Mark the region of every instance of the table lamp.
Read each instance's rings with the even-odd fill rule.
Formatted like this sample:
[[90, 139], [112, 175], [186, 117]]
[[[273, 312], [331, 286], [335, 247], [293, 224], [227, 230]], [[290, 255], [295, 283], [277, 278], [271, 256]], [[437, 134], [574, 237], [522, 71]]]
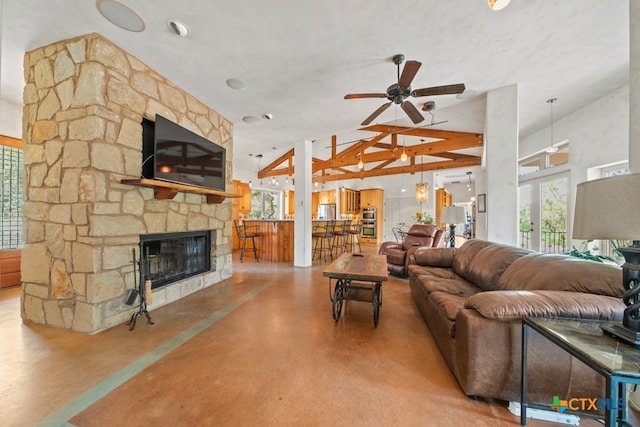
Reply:
[[440, 221], [444, 223], [449, 224], [450, 229], [449, 238], [449, 247], [455, 247], [455, 232], [456, 224], [466, 223], [467, 219], [465, 209], [464, 207], [443, 207], [442, 209]]
[[623, 266], [623, 286], [625, 290], [622, 296], [623, 301], [627, 307], [624, 311], [622, 324], [615, 324], [611, 327], [602, 327], [604, 331], [634, 345], [640, 345], [640, 182], [640, 173], [598, 179], [581, 183], [577, 185], [574, 219], [572, 238], [581, 239], [631, 240], [632, 246], [618, 249], [625, 259]]

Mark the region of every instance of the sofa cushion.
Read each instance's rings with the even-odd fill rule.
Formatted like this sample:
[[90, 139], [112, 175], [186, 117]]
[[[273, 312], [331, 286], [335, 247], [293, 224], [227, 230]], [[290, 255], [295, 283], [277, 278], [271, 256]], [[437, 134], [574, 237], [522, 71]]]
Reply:
[[507, 320], [520, 319], [526, 317], [556, 317], [590, 319], [609, 320], [620, 319], [624, 308], [622, 300], [618, 298], [579, 292], [559, 291], [517, 291], [491, 291], [477, 293], [466, 300], [465, 307], [474, 309], [485, 318]]
[[410, 276], [412, 275], [417, 277], [423, 275], [445, 278], [453, 279], [454, 278], [458, 278], [459, 276], [453, 272], [453, 270], [449, 268], [444, 268], [424, 266], [417, 265], [411, 264], [409, 267]]
[[448, 279], [425, 276], [420, 276], [419, 279], [423, 287], [428, 293], [435, 292], [443, 292], [464, 297], [468, 297], [481, 291], [479, 288], [461, 278], [453, 279]]
[[494, 244], [494, 243], [482, 240], [469, 240], [462, 245], [461, 247], [456, 249], [451, 266], [454, 272], [460, 276], [468, 280], [467, 272], [471, 262], [477, 254], [480, 251], [485, 248]]
[[418, 248], [413, 255], [415, 264], [433, 267], [438, 267], [451, 268], [454, 257], [456, 252], [456, 248], [435, 248], [431, 249], [425, 248]]
[[532, 253], [532, 251], [512, 246], [495, 243], [484, 248], [478, 252], [471, 262], [466, 272], [465, 278], [483, 290], [493, 290], [497, 288], [499, 278], [508, 267], [517, 259], [525, 255]]
[[557, 290], [581, 292], [618, 297], [624, 292], [622, 281], [622, 270], [617, 266], [594, 262], [564, 255], [532, 253], [515, 260], [498, 280], [497, 289], [506, 290]]

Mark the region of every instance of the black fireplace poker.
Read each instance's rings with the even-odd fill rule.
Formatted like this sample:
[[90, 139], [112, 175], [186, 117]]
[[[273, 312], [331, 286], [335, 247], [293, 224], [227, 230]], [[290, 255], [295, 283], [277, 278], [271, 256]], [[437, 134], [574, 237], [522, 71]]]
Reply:
[[[144, 261], [142, 257], [142, 250], [141, 252], [141, 256], [139, 260], [137, 258], [135, 248], [132, 248], [134, 276], [134, 287], [137, 287], [140, 300], [140, 304], [137, 311], [133, 313], [130, 320], [126, 325], [130, 325], [129, 331], [132, 331], [135, 327], [138, 316], [145, 314], [147, 319], [147, 323], [153, 325], [154, 323], [147, 309], [145, 286], [146, 270]], [[136, 269], [137, 264], [140, 275], [139, 281], [137, 280]], [[147, 260], [148, 258], [148, 247], [147, 249]]]

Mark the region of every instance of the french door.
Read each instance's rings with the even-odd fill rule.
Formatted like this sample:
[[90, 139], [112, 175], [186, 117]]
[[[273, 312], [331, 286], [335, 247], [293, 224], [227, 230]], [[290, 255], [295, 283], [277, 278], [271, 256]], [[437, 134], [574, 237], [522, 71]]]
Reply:
[[567, 172], [528, 180], [521, 180], [519, 187], [519, 238], [518, 242], [521, 247], [545, 253], [565, 253], [568, 249], [567, 231], [568, 191], [569, 178]]

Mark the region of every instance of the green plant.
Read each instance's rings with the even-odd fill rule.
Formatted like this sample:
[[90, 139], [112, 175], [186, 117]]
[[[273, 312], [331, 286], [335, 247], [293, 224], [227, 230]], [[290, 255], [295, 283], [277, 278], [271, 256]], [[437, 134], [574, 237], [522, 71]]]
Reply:
[[433, 224], [433, 218], [426, 212], [419, 212], [421, 211], [417, 212], [414, 218], [415, 222], [419, 224]]
[[[602, 263], [606, 260], [614, 262], [616, 261], [612, 258], [607, 256], [592, 253], [588, 246], [593, 240], [586, 240], [581, 242], [580, 248], [576, 248], [575, 246], [572, 246], [572, 249], [566, 252], [566, 254], [575, 257], [596, 262]], [[600, 250], [596, 247], [593, 247], [594, 252]]]

